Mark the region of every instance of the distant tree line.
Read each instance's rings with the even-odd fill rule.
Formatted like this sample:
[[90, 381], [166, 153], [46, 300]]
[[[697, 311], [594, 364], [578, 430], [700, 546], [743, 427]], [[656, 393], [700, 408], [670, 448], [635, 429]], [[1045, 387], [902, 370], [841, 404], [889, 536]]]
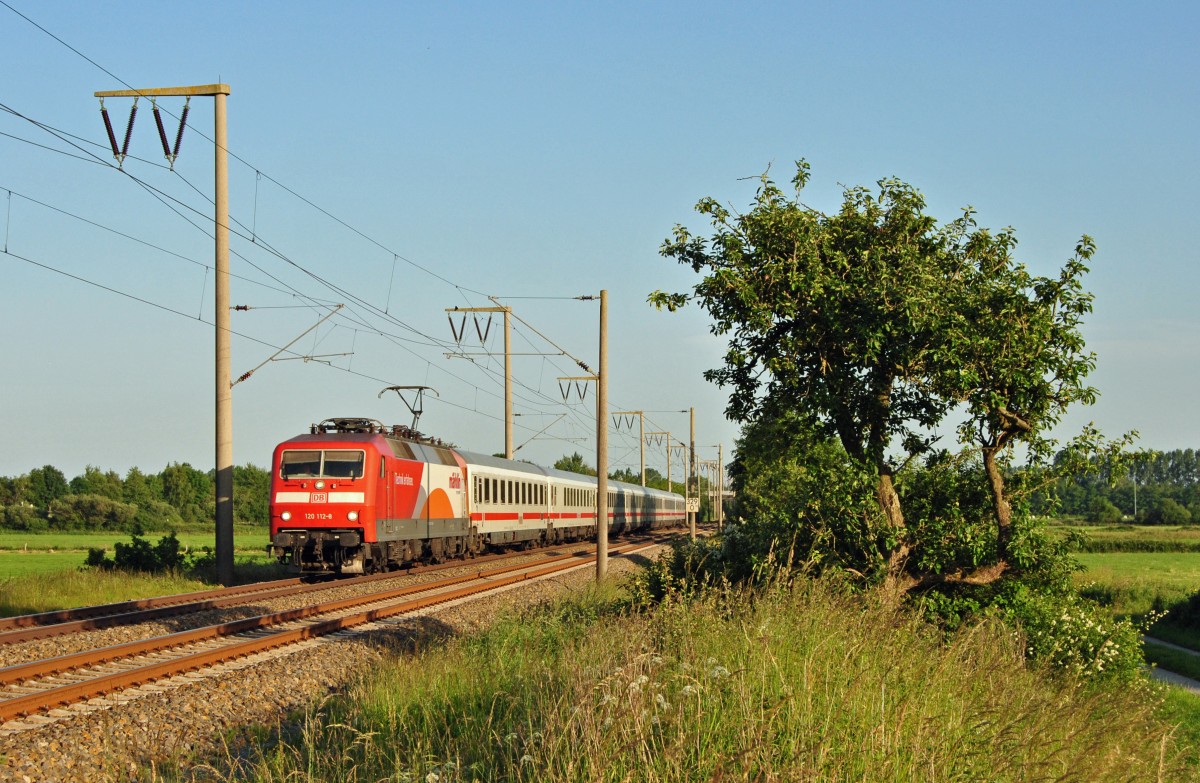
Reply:
[[1127, 460], [1113, 464], [1098, 464], [1095, 471], [1065, 478], [1058, 484], [1057, 493], [1061, 503], [1061, 513], [1084, 518], [1093, 523], [1113, 523], [1129, 521], [1145, 524], [1179, 525], [1200, 524], [1200, 451], [1192, 449], [1164, 451], [1140, 451]]
[[[171, 531], [186, 526], [212, 523], [215, 511], [214, 472], [197, 470], [187, 463], [172, 463], [158, 473], [146, 473], [134, 467], [123, 477], [115, 471], [86, 466], [84, 473], [69, 480], [55, 466], [47, 465], [16, 477], [0, 477], [0, 527], [15, 530], [36, 531], [57, 530]], [[264, 525], [268, 522], [269, 473], [257, 466], [234, 466], [234, 498], [235, 524]]]

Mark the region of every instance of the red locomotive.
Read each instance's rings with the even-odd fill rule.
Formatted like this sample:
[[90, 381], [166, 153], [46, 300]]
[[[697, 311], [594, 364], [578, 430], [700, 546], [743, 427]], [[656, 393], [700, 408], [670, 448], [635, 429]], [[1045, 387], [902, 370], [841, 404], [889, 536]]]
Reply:
[[[596, 537], [596, 478], [468, 452], [423, 437], [405, 426], [388, 427], [368, 418], [335, 418], [313, 426], [310, 432], [278, 444], [273, 455], [270, 512], [271, 551], [295, 573], [361, 574], [395, 568], [417, 561], [439, 562], [447, 558], [475, 555], [488, 548], [542, 545]], [[608, 527], [612, 534], [682, 524], [686, 518], [682, 495], [609, 480]]]

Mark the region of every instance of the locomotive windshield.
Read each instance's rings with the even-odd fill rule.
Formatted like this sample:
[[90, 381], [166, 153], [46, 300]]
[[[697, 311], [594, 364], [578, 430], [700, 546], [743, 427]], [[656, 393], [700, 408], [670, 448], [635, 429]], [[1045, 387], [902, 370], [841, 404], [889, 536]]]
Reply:
[[312, 478], [358, 478], [363, 476], [365, 455], [363, 451], [357, 450], [287, 450], [282, 453], [280, 461], [280, 474], [283, 479]]

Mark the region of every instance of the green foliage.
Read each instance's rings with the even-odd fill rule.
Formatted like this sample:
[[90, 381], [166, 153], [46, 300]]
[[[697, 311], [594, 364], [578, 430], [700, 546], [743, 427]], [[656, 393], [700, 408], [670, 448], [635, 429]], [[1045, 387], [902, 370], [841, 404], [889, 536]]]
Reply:
[[86, 495], [69, 495], [51, 502], [47, 513], [52, 528], [63, 530], [99, 529], [104, 530], [132, 530], [138, 509], [134, 506], [102, 496], [85, 494]]
[[1026, 642], [1026, 655], [1033, 660], [1044, 663], [1086, 679], [1107, 678], [1125, 682], [1136, 681], [1145, 662], [1141, 645], [1141, 631], [1127, 620], [1115, 618], [1103, 608], [1076, 595], [1026, 591], [1016, 591], [1003, 606], [1006, 619], [1017, 624], [1024, 631]]
[[767, 411], [746, 425], [735, 447], [731, 478], [736, 500], [731, 517], [738, 522], [726, 532], [723, 557], [725, 577], [738, 581], [746, 579], [769, 560], [819, 570], [832, 566], [874, 575], [884, 564], [895, 534], [874, 500], [874, 476], [848, 456], [838, 441], [823, 436], [794, 413]]
[[914, 463], [898, 477], [898, 486], [914, 542], [912, 555], [914, 572], [918, 573], [940, 575], [973, 570], [997, 560], [998, 555], [990, 495], [982, 466], [978, 457], [938, 451], [924, 461]]
[[51, 502], [68, 494], [70, 488], [63, 473], [51, 465], [47, 465], [43, 467], [31, 470], [28, 477], [28, 484], [29, 500], [38, 508], [46, 509]]
[[556, 469], [591, 476], [597, 476], [596, 470], [585, 462], [583, 456], [576, 452], [568, 456], [563, 456], [552, 465]]
[[1120, 522], [1122, 518], [1122, 512], [1108, 498], [1097, 496], [1092, 499], [1088, 506], [1087, 518], [1089, 522], [1100, 524], [1115, 524]]
[[[846, 188], [840, 211], [823, 215], [798, 199], [810, 175], [807, 162], [798, 161], [794, 196], [788, 196], [764, 173], [750, 209], [732, 213], [713, 198], [702, 199], [695, 208], [712, 222], [712, 237], [703, 238], [678, 225], [660, 251], [702, 275], [689, 294], [652, 293], [651, 303], [673, 310], [694, 299], [713, 317], [712, 333], [729, 337], [723, 366], [707, 371], [706, 378], [731, 389], [727, 416], [745, 423], [791, 414], [819, 439], [836, 438], [853, 469], [846, 483], [858, 485], [863, 474], [874, 478], [874, 499], [887, 523], [852, 524], [847, 549], [876, 552], [882, 543], [888, 579], [899, 584], [902, 570], [919, 579], [955, 568], [1011, 565], [1015, 508], [1052, 480], [1045, 468], [1054, 445], [1043, 435], [1073, 403], [1092, 403], [1097, 393], [1082, 382], [1094, 364], [1078, 328], [1092, 301], [1081, 285], [1095, 246], [1086, 235], [1057, 276], [1036, 277], [1014, 259], [1015, 234], [978, 228], [971, 209], [944, 225], [924, 213], [925, 200], [914, 187], [894, 178], [879, 180], [877, 194], [860, 187]], [[983, 468], [943, 466], [924, 476], [902, 477], [903, 467], [931, 450], [934, 430], [952, 409], [966, 412], [961, 438], [977, 449]], [[1090, 427], [1072, 444], [1071, 454], [1112, 449]], [[1037, 470], [1013, 471], [1007, 462], [1016, 443], [1024, 443]], [[978, 481], [992, 497], [986, 504], [970, 481]], [[979, 513], [992, 516], [994, 529], [988, 532]], [[908, 497], [897, 491], [897, 481], [909, 481]], [[793, 484], [804, 464], [801, 460], [789, 473]]]
[[[160, 474], [146, 474], [132, 467], [123, 480], [116, 472], [88, 466], [82, 474], [67, 482], [61, 472], [50, 465], [14, 478], [0, 477], [0, 505], [20, 509], [28, 507], [31, 511], [18, 510], [0, 518], [0, 526], [16, 530], [38, 530], [47, 526], [58, 529], [130, 530], [134, 524], [148, 530], [173, 530], [184, 524], [211, 524], [215, 506], [211, 474], [194, 469], [186, 463], [172, 463]], [[267, 525], [270, 477], [268, 472], [252, 465], [234, 467], [234, 502], [235, 524]], [[128, 508], [135, 509], [131, 521]]]
[[113, 500], [120, 501], [124, 500], [124, 489], [122, 480], [116, 472], [112, 471], [105, 472], [94, 466], [87, 465], [83, 474], [74, 478], [70, 481], [71, 493], [75, 495], [98, 495]]
[[233, 466], [233, 488], [235, 522], [242, 524], [253, 524], [266, 526], [269, 522], [270, 472], [250, 464], [243, 466]]
[[1188, 598], [1175, 604], [1169, 608], [1163, 618], [1163, 622], [1178, 627], [1200, 632], [1200, 591], [1193, 594]]
[[162, 501], [150, 499], [138, 505], [134, 521], [134, 525], [144, 530], [173, 530], [183, 525], [183, 519], [174, 507]]
[[135, 533], [128, 544], [121, 542], [115, 543], [115, 555], [112, 560], [106, 559], [104, 549], [91, 548], [85, 565], [92, 567], [113, 568], [125, 571], [149, 573], [182, 572], [190, 566], [190, 558], [183, 550], [179, 541], [173, 532], [161, 538], [156, 544], [152, 544], [146, 539]]
[[40, 532], [49, 529], [49, 522], [45, 517], [37, 513], [33, 507], [23, 504], [4, 506], [0, 513], [0, 525], [7, 529], [34, 532]]
[[15, 477], [0, 477], [0, 506], [19, 505], [33, 502], [31, 497], [29, 475]]
[[1152, 511], [1147, 520], [1150, 524], [1179, 525], [1190, 524], [1193, 520], [1190, 511], [1174, 499], [1167, 497], [1162, 499]]

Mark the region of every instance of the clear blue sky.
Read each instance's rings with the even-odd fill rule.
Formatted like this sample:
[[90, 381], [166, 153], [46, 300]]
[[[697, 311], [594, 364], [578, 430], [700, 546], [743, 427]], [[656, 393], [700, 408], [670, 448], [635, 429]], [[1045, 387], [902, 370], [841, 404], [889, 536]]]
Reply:
[[[271, 363], [234, 389], [235, 461], [265, 465], [275, 443], [326, 417], [356, 414], [406, 424], [411, 416], [396, 397], [376, 398], [386, 384], [435, 386], [419, 428], [477, 451], [502, 450], [500, 361], [454, 359], [444, 307], [488, 305], [485, 294], [500, 297], [543, 335], [591, 365], [597, 358], [597, 306], [562, 298], [610, 290], [610, 396], [614, 409], [697, 410], [697, 440], [706, 459], [738, 432], [722, 415], [725, 396], [700, 377], [723, 353], [702, 312], [658, 313], [645, 303], [648, 291], [690, 287], [692, 273], [657, 255], [675, 223], [705, 228], [691, 208], [704, 195], [743, 208], [768, 165], [785, 182], [799, 156], [814, 167], [806, 203], [835, 210], [842, 188], [895, 175], [917, 186], [943, 221], [972, 204], [982, 225], [1016, 228], [1021, 258], [1039, 274], [1056, 270], [1085, 232], [1099, 243], [1088, 284], [1097, 299], [1086, 329], [1101, 402], [1072, 416], [1071, 428], [1093, 419], [1111, 436], [1136, 428], [1149, 448], [1200, 447], [1200, 420], [1190, 403], [1200, 382], [1197, 233], [1197, 6], [1193, 3], [836, 3], [192, 3], [5, 2], [0, 8], [0, 104], [76, 139], [58, 136], [0, 110], [0, 186], [5, 347], [0, 474], [15, 475], [49, 462], [73, 477], [86, 465], [157, 470], [175, 459], [206, 469], [213, 464], [212, 194], [212, 99], [195, 99], [174, 174], [166, 170], [148, 104], [141, 103], [125, 169], [143, 184], [113, 169], [94, 90], [229, 83], [231, 207], [235, 221], [232, 300], [259, 308], [233, 317], [233, 373], [250, 370], [317, 320], [314, 299], [348, 308], [294, 347], [302, 355], [352, 354]], [[592, 397], [564, 405], [555, 377], [582, 373], [565, 357], [516, 358], [518, 445], [551, 426], [517, 454], [545, 464], [575, 450], [593, 460]], [[637, 467], [637, 438], [613, 432], [611, 464]], [[687, 415], [655, 412], [648, 426], [687, 435]], [[535, 354], [554, 349], [522, 325], [514, 349]], [[30, 260], [148, 301], [157, 308], [30, 264]], [[107, 102], [120, 138], [130, 101]], [[163, 99], [169, 135], [182, 101]], [[651, 449], [647, 462], [664, 471], [662, 451]], [[487, 348], [501, 350], [495, 325]]]

